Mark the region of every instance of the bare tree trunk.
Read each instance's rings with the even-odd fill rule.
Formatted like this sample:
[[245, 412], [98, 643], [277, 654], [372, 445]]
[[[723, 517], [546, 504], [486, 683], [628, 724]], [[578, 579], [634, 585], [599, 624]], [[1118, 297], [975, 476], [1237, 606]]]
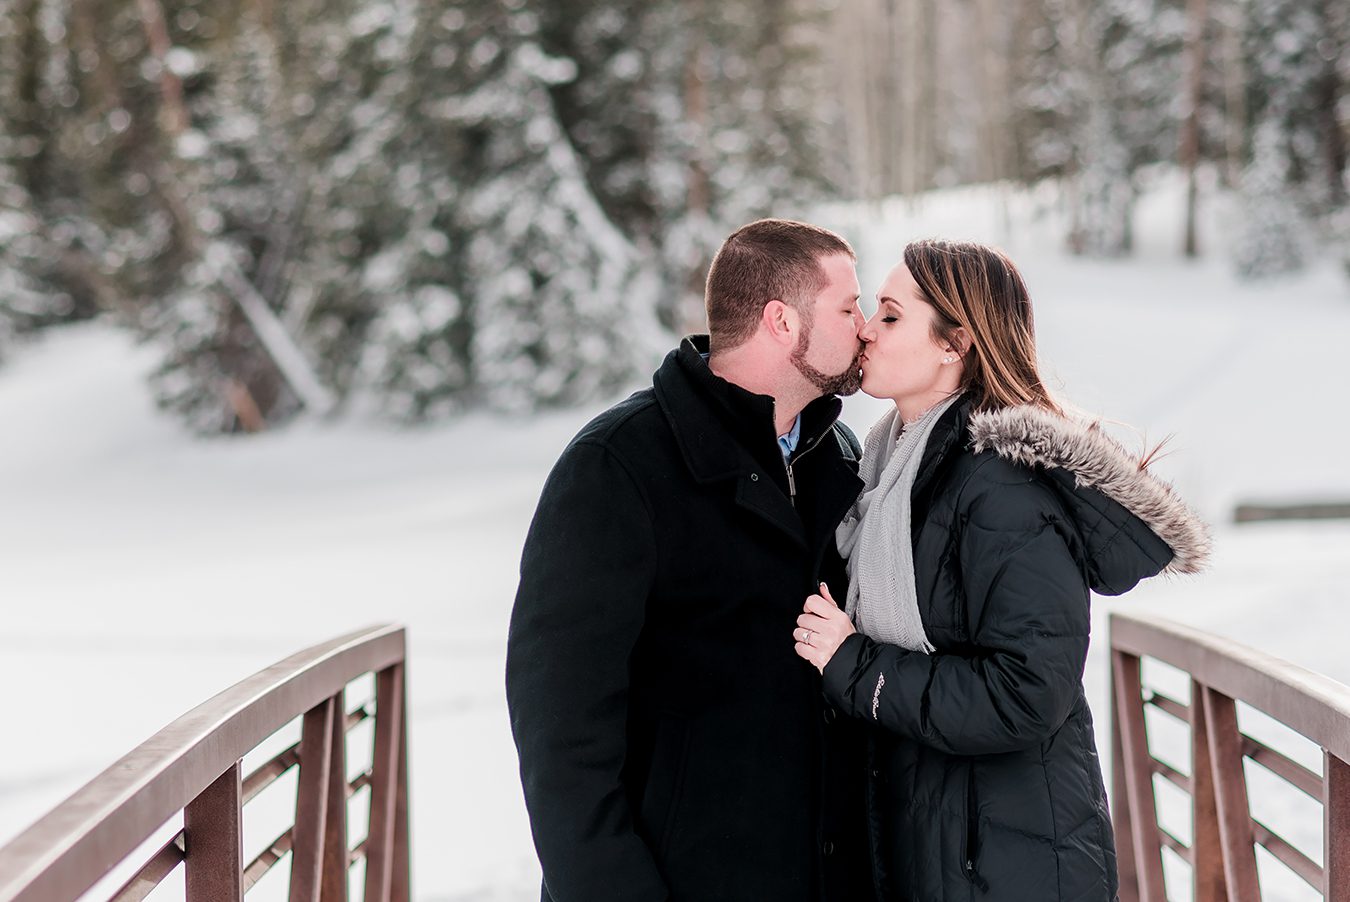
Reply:
[[1323, 60], [1323, 74], [1320, 80], [1317, 108], [1319, 112], [1322, 149], [1323, 176], [1327, 179], [1327, 199], [1330, 207], [1339, 208], [1346, 203], [1346, 187], [1342, 178], [1347, 162], [1346, 138], [1338, 114], [1338, 104], [1345, 92], [1337, 62], [1350, 48], [1350, 35], [1346, 34], [1350, 21], [1342, 5], [1345, 0], [1323, 0], [1319, 5], [1319, 14], [1323, 24], [1324, 41], [1330, 44], [1329, 48], [1318, 47]]
[[1248, 127], [1248, 114], [1246, 102], [1246, 75], [1241, 43], [1245, 24], [1245, 15], [1242, 0], [1230, 0], [1223, 16], [1224, 24], [1225, 67], [1224, 82], [1226, 131], [1225, 138], [1225, 183], [1231, 187], [1240, 184], [1245, 155], [1245, 144]]
[[207, 248], [204, 259], [222, 285], [230, 292], [267, 354], [300, 400], [312, 411], [322, 415], [332, 410], [336, 403], [334, 397], [320, 381], [300, 350], [275, 314], [237, 265], [233, 257], [218, 244]]
[[975, 44], [971, 58], [979, 60], [980, 120], [978, 131], [978, 178], [983, 181], [996, 182], [1006, 177], [1003, 153], [1006, 143], [1006, 110], [1011, 108], [1012, 99], [1008, 93], [1007, 55], [1002, 47], [995, 48], [995, 21], [1002, 7], [997, 0], [977, 0], [975, 7], [976, 22], [970, 32], [974, 37]]
[[48, 118], [44, 116], [39, 97], [42, 70], [50, 50], [46, 45], [39, 22], [42, 0], [23, 0], [17, 19], [22, 25], [23, 33], [15, 42], [21, 49], [23, 56], [22, 68], [17, 80], [17, 121], [6, 124], [12, 135], [37, 141], [37, 153], [30, 156], [20, 168], [20, 177], [24, 187], [36, 206], [40, 206], [48, 191], [47, 170], [51, 156], [45, 136], [50, 127]]
[[897, 144], [900, 156], [900, 192], [911, 200], [919, 190], [920, 177], [921, 137], [919, 124], [923, 54], [919, 29], [914, 27], [920, 0], [899, 0], [900, 14], [893, 25], [898, 51], [901, 102], [903, 112], [898, 123], [900, 127]]
[[158, 0], [136, 0], [151, 54], [159, 65], [159, 75], [161, 95], [161, 114], [163, 126], [171, 136], [177, 136], [187, 129], [189, 121], [184, 104], [181, 81], [168, 65], [168, 54], [172, 46], [163, 9]]
[[917, 154], [915, 191], [920, 193], [931, 187], [939, 161], [942, 157], [941, 143], [944, 136], [939, 130], [938, 107], [940, 28], [935, 0], [917, 0], [910, 29], [918, 46], [918, 83], [916, 87], [915, 144]]
[[[687, 162], [686, 181], [686, 217], [706, 223], [710, 210], [711, 194], [710, 178], [707, 169], [707, 88], [705, 67], [704, 8], [701, 0], [691, 3], [692, 39], [694, 43], [686, 57], [683, 75], [684, 118], [691, 128], [693, 137]], [[685, 332], [702, 331], [705, 313], [700, 302], [702, 297], [702, 279], [705, 268], [689, 260], [683, 297], [675, 316]]]
[[1016, 37], [1026, 5], [1023, 1], [1003, 5], [994, 0], [979, 0], [977, 8], [980, 21], [977, 29], [982, 47], [981, 85], [983, 94], [981, 141], [983, 179], [997, 185], [999, 226], [1003, 241], [1008, 240], [1012, 230], [1007, 181], [1015, 174], [1015, 139], [1012, 111], [1017, 108], [1017, 81], [1015, 77], [1013, 55], [1018, 45]]
[[1205, 35], [1207, 20], [1207, 0], [1188, 0], [1188, 29], [1185, 48], [1186, 66], [1185, 100], [1181, 131], [1180, 161], [1187, 178], [1187, 188], [1183, 253], [1189, 258], [1197, 257], [1197, 168], [1200, 150], [1199, 114], [1203, 96], [1203, 83], [1205, 60]]
[[266, 421], [256, 401], [246, 385], [237, 379], [230, 378], [225, 381], [226, 398], [241, 428], [250, 433], [262, 432], [266, 427]]
[[891, 62], [886, 44], [889, 21], [881, 0], [844, 0], [836, 9], [834, 16], [835, 41], [833, 45], [836, 92], [836, 100], [842, 105], [846, 138], [853, 178], [854, 193], [859, 199], [874, 200], [886, 194], [887, 185], [885, 149], [892, 125], [894, 102], [887, 89]]
[[[118, 72], [103, 49], [102, 30], [106, 26], [101, 23], [97, 0], [76, 0], [72, 3], [70, 21], [70, 44], [81, 61], [80, 70], [87, 73], [81, 80], [83, 85], [89, 88], [88, 94], [93, 106], [103, 113], [122, 105]], [[88, 65], [90, 60], [94, 61], [92, 68]]]

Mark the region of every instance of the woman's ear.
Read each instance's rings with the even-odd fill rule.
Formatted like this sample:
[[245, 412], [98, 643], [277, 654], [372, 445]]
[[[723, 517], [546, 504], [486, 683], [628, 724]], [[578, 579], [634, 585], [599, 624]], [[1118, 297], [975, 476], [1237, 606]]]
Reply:
[[963, 359], [970, 348], [971, 343], [969, 335], [964, 328], [958, 327], [952, 334], [943, 350], [953, 353], [959, 358]]

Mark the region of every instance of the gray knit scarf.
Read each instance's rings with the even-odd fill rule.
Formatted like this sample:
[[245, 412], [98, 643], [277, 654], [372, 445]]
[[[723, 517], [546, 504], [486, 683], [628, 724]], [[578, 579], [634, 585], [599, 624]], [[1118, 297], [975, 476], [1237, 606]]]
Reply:
[[875, 640], [930, 654], [934, 649], [923, 629], [918, 608], [911, 536], [912, 489], [928, 439], [938, 419], [959, 398], [959, 393], [931, 408], [909, 425], [901, 422], [897, 408], [890, 411], [867, 434], [859, 475], [864, 479], [864, 490], [835, 533], [840, 553], [847, 557], [850, 581], [846, 609], [857, 629]]

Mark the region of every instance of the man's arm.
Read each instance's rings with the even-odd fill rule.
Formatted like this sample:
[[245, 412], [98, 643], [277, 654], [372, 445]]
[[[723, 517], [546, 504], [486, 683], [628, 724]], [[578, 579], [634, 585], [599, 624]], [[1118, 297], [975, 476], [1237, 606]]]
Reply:
[[583, 441], [570, 446], [549, 476], [526, 541], [508, 641], [506, 688], [525, 796], [546, 886], [555, 902], [588, 902], [599, 899], [629, 902], [661, 902], [668, 893], [650, 851], [638, 835], [620, 776], [625, 760], [629, 658], [643, 625], [647, 598], [654, 578], [656, 550], [649, 509], [627, 469], [605, 447]]

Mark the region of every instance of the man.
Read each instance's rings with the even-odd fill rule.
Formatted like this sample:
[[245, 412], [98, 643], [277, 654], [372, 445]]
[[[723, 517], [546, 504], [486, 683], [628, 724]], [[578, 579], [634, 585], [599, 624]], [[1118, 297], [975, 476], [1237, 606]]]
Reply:
[[806, 598], [826, 582], [835, 598], [846, 598], [846, 577], [833, 532], [860, 489], [857, 439], [837, 419], [841, 395], [858, 390], [861, 316], [854, 253], [841, 236], [804, 223], [764, 219], [738, 229], [722, 245], [707, 276], [706, 299], [710, 335], [689, 338], [661, 364], [651, 389], [637, 393], [585, 426], [564, 452], [547, 481], [525, 545], [508, 643], [507, 694], [535, 842], [544, 873], [544, 902], [852, 902], [870, 897], [870, 870], [862, 838], [862, 761], [855, 757], [855, 730], [823, 703], [818, 673], [794, 654], [793, 630]]

